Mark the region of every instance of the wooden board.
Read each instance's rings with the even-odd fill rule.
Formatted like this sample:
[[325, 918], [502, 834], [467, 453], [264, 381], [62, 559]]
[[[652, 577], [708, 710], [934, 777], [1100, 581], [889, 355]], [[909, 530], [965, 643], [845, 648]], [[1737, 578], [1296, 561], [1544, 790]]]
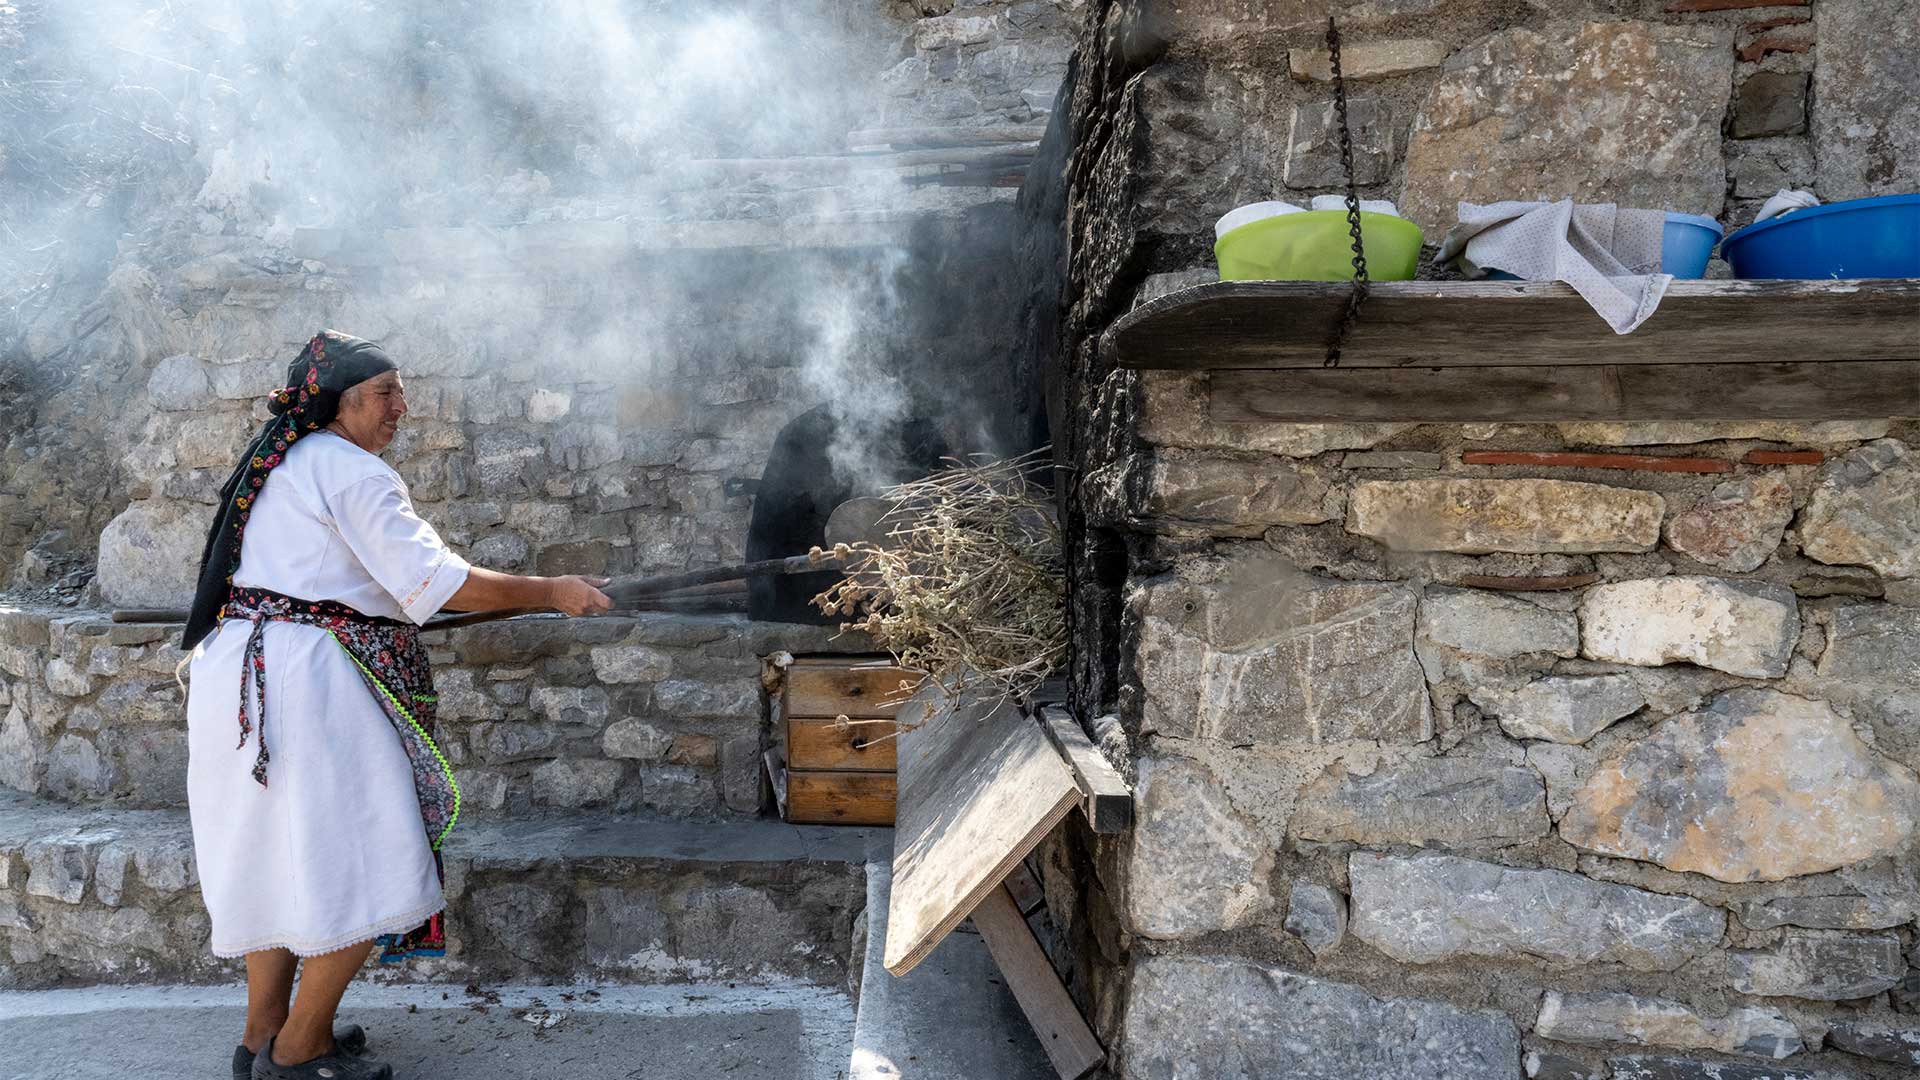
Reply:
[[910, 726], [899, 738], [899, 795], [884, 966], [895, 976], [906, 974], [976, 907], [1081, 799], [1072, 775], [1038, 725], [1010, 703], [982, 716], [979, 707], [942, 708], [930, 688], [901, 710], [902, 723]]
[[1355, 421], [1404, 422], [1504, 422], [1819, 419], [1867, 419], [1920, 414], [1920, 360], [1890, 360], [1825, 363], [1665, 364], [1540, 367], [1403, 368], [1389, 372], [1363, 368], [1216, 371], [1211, 376], [1210, 416], [1217, 421], [1236, 423]]
[[1021, 1009], [1027, 1017], [1057, 1074], [1064, 1080], [1077, 1080], [1106, 1062], [1105, 1052], [1077, 1009], [1008, 890], [1003, 886], [990, 890], [972, 914], [972, 920]]
[[[1342, 352], [1341, 368], [1425, 366], [1547, 366], [1573, 364], [1767, 363], [1920, 358], [1920, 279], [1860, 281], [1674, 281], [1655, 314], [1631, 334], [1617, 335], [1570, 286], [1549, 282], [1383, 282], [1374, 285]], [[1185, 369], [1322, 367], [1326, 344], [1349, 295], [1346, 283], [1284, 282], [1212, 282], [1142, 304], [1115, 322], [1102, 341], [1109, 360], [1123, 367]]]
[[1038, 721], [1073, 775], [1086, 819], [1095, 833], [1120, 833], [1130, 828], [1133, 820], [1133, 800], [1131, 790], [1119, 773], [1093, 744], [1069, 709], [1062, 705], [1047, 705], [1040, 708]]
[[892, 772], [896, 766], [896, 738], [887, 738], [897, 730], [893, 723], [866, 723], [843, 727], [835, 720], [813, 719], [790, 719], [787, 723], [787, 760], [795, 769], [874, 771]]
[[918, 683], [919, 673], [888, 665], [869, 666], [840, 660], [797, 660], [788, 668], [785, 696], [785, 715], [791, 718], [878, 717], [893, 717], [903, 701], [900, 682]]
[[893, 773], [814, 771], [800, 770], [789, 766], [786, 772], [786, 820], [791, 823], [849, 825], [892, 825], [895, 819], [896, 779]]

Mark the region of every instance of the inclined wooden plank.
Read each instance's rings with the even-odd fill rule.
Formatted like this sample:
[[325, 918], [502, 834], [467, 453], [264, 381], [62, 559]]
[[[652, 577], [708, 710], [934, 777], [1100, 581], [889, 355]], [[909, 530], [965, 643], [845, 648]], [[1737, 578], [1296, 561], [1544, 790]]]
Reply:
[[1080, 797], [1072, 775], [1045, 735], [1018, 707], [1006, 703], [983, 715], [980, 706], [940, 707], [934, 689], [916, 696], [900, 713], [905, 729], [899, 740], [899, 787], [885, 968], [894, 975], [905, 975], [981, 902], [1076, 804]]
[[[1767, 363], [1920, 358], [1920, 279], [1860, 281], [1673, 281], [1655, 314], [1631, 334], [1617, 335], [1569, 286], [1550, 282], [1388, 282], [1375, 284], [1343, 349], [1341, 367], [1466, 366], [1531, 366], [1577, 364]], [[1147, 302], [1116, 321], [1102, 341], [1109, 360], [1123, 367], [1185, 369], [1258, 368], [1318, 368], [1349, 291], [1344, 283], [1282, 282], [1213, 282]]]
[[892, 825], [896, 815], [896, 779], [894, 774], [879, 772], [837, 772], [805, 771], [789, 767], [786, 773], [788, 821], [794, 823], [855, 825]]
[[1091, 742], [1079, 723], [1065, 706], [1048, 705], [1041, 708], [1039, 722], [1072, 773], [1080, 793], [1083, 813], [1095, 833], [1119, 833], [1130, 829], [1133, 819], [1133, 799], [1131, 790], [1119, 773]]
[[893, 723], [863, 723], [843, 727], [835, 720], [794, 718], [787, 722], [788, 762], [795, 769], [893, 771], [896, 767], [896, 738], [889, 738], [897, 729]]
[[1834, 363], [1602, 365], [1560, 367], [1407, 368], [1388, 371], [1362, 368], [1216, 371], [1211, 376], [1210, 415], [1216, 422], [1244, 423], [1356, 421], [1435, 422], [1504, 422], [1819, 419], [1867, 419], [1920, 414], [1920, 360], [1893, 360]]
[[787, 671], [785, 714], [790, 717], [892, 717], [908, 694], [900, 688], [900, 682], [917, 683], [918, 673], [891, 666], [850, 666], [844, 661], [837, 665], [795, 663]]
[[1078, 1080], [1105, 1062], [1106, 1054], [1072, 1000], [1007, 889], [1003, 885], [990, 890], [970, 916], [1022, 1011], [1026, 1015], [1058, 1076], [1065, 1080]]

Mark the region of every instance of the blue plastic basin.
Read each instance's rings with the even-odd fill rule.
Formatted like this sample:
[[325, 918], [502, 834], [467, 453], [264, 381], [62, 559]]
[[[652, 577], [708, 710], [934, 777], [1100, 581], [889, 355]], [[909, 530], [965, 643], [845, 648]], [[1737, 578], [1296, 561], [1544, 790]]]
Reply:
[[[1723, 234], [1721, 226], [1713, 219], [1702, 215], [1667, 212], [1663, 232], [1661, 270], [1675, 278], [1688, 279], [1702, 279], [1713, 250]], [[1504, 271], [1488, 270], [1487, 278], [1497, 280], [1518, 280], [1517, 276]]]
[[1740, 229], [1726, 238], [1721, 250], [1739, 279], [1831, 279], [1920, 277], [1920, 193], [1843, 201], [1800, 210]]

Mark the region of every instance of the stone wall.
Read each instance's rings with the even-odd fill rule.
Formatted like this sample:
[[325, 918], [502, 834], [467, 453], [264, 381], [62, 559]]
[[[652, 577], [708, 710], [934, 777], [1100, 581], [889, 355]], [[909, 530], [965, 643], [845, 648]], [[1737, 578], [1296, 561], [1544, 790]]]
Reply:
[[1119, 841], [1068, 830], [1044, 849], [1051, 908], [1065, 923], [1055, 958], [1110, 1048], [1118, 1077], [1893, 1078], [1920, 1064], [1920, 781], [1916, 479], [1912, 417], [1796, 424], [1228, 425], [1209, 421], [1207, 375], [1110, 371], [1096, 348], [1101, 332], [1130, 305], [1211, 278], [1212, 219], [1242, 202], [1330, 193], [1337, 183], [1321, 37], [1329, 8], [1342, 16], [1363, 196], [1395, 199], [1437, 242], [1457, 200], [1569, 196], [1699, 213], [1741, 225], [1777, 186], [1809, 186], [1826, 200], [1920, 188], [1909, 95], [1857, 89], [1911, 85], [1912, 66], [1886, 58], [1909, 24], [1895, 4], [1694, 2], [1487, 4], [1465, 1], [1259, 4], [1143, 0], [1093, 5], [1049, 139], [1066, 148], [1065, 193], [1022, 198], [1029, 228], [1057, 230], [1069, 255], [1057, 303], [1037, 280], [1030, 305], [1059, 312], [1057, 332], [1032, 337], [1052, 358], [1074, 602], [1075, 700], [1108, 753], [1137, 780], [1137, 830]]
[[[761, 755], [768, 740], [762, 657], [782, 652], [812, 654], [870, 651], [860, 635], [839, 636], [832, 628], [758, 623], [737, 616], [655, 614], [579, 621], [538, 620], [435, 632], [427, 637], [436, 668], [441, 748], [454, 766], [465, 817], [537, 815], [545, 811], [589, 810], [694, 819], [755, 817], [763, 811]], [[175, 684], [178, 625], [113, 623], [103, 616], [0, 607], [0, 787], [66, 802], [144, 809], [185, 807], [187, 743], [181, 694]]]

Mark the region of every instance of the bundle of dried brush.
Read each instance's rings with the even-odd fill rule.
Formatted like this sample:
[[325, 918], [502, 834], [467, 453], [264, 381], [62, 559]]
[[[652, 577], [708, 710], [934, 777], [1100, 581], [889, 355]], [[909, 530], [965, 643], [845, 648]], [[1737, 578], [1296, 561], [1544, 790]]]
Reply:
[[999, 461], [976, 454], [928, 477], [896, 486], [884, 494], [891, 507], [881, 521], [888, 542], [837, 545], [847, 577], [813, 600], [824, 613], [852, 616], [841, 628], [865, 631], [902, 666], [922, 671], [941, 685], [950, 699], [1018, 700], [1032, 694], [1067, 656], [1066, 585], [1062, 536], [1047, 490], [1037, 480], [1052, 462], [1049, 448]]

